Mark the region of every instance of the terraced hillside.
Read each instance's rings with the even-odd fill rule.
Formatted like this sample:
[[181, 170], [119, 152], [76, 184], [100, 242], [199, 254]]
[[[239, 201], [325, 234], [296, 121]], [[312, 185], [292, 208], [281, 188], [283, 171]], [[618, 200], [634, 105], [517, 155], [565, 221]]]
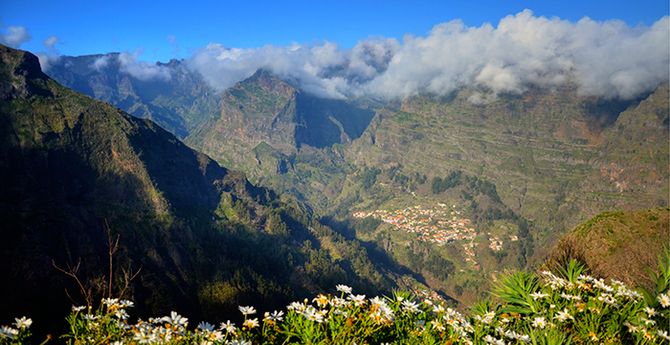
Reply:
[[[488, 179], [495, 184], [503, 201], [513, 209], [541, 226], [558, 230], [568, 228], [601, 210], [650, 206], [667, 203], [668, 175], [668, 120], [667, 85], [663, 85], [642, 102], [608, 102], [582, 98], [569, 88], [552, 91], [535, 91], [523, 96], [501, 98], [489, 104], [479, 105], [470, 102], [468, 92], [463, 91], [448, 99], [416, 97], [405, 100], [399, 111], [380, 111], [364, 135], [347, 149], [347, 159], [355, 165], [382, 168], [397, 164], [409, 175], [416, 173], [433, 176], [459, 170]], [[621, 182], [602, 177], [600, 172], [612, 164], [628, 172], [620, 175]], [[637, 188], [613, 189], [616, 184], [636, 184]], [[611, 191], [609, 198], [599, 198], [596, 194]]]

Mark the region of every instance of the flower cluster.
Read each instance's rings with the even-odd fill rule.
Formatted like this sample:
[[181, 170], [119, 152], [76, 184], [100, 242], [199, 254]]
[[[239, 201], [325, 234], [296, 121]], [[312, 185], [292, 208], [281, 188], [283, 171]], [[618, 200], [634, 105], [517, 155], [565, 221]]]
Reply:
[[[367, 297], [353, 292], [347, 285], [337, 285], [335, 294], [320, 294], [313, 298], [290, 303], [284, 311], [265, 312], [261, 318], [253, 306], [240, 306], [240, 327], [229, 321], [216, 326], [203, 321], [190, 330], [188, 319], [174, 312], [167, 316], [130, 323], [127, 311], [134, 303], [125, 300], [105, 299], [94, 313], [89, 307], [74, 307], [68, 319], [71, 331], [64, 336], [74, 343], [149, 344], [250, 344], [297, 343], [415, 344], [474, 344], [621, 343], [654, 344], [670, 343], [668, 328], [670, 317], [670, 294], [667, 289], [648, 298], [615, 279], [609, 282], [581, 273], [584, 269], [573, 263], [558, 273], [544, 272], [538, 275], [521, 272], [503, 277], [492, 293], [498, 298], [498, 303], [487, 301], [474, 306], [470, 313], [464, 314], [451, 308], [442, 301], [401, 292], [388, 297]], [[32, 320], [25, 318], [15, 320], [14, 327], [4, 326], [0, 329], [0, 344], [22, 343]]]
[[0, 326], [0, 344], [23, 344], [26, 339], [30, 337], [30, 326], [32, 325], [32, 321], [30, 318], [22, 317], [20, 318], [15, 318], [15, 322], [10, 326]]

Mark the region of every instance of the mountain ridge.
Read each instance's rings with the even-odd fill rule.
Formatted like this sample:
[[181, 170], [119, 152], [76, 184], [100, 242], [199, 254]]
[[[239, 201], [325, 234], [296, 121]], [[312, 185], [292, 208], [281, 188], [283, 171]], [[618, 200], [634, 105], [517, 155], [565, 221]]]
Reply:
[[[399, 211], [417, 206], [426, 212], [439, 203], [459, 206], [458, 212], [472, 219], [478, 237], [474, 243], [485, 249], [496, 238], [515, 236], [523, 241], [503, 245], [502, 251], [474, 250], [478, 262], [483, 261], [482, 273], [499, 270], [501, 263], [511, 264], [540, 261], [564, 232], [600, 212], [613, 209], [647, 208], [667, 204], [669, 166], [667, 162], [668, 120], [667, 83], [659, 85], [654, 92], [629, 101], [583, 96], [571, 82], [555, 88], [529, 88], [526, 93], [489, 95], [484, 90], [464, 87], [444, 96], [422, 94], [384, 103], [363, 99], [341, 101], [315, 97], [268, 71], [262, 69], [222, 93], [218, 114], [209, 116], [184, 139], [187, 144], [208, 154], [220, 163], [243, 171], [256, 183], [295, 197], [303, 202], [349, 238], [363, 237], [370, 250], [392, 249], [388, 242], [409, 240], [381, 224], [377, 229], [368, 229], [371, 223], [352, 220], [353, 212]], [[425, 271], [421, 257], [428, 252], [436, 252], [459, 267], [464, 257], [460, 248], [445, 250], [429, 246], [413, 247], [414, 253], [393, 252], [394, 259], [416, 271]], [[482, 286], [465, 267], [459, 268], [451, 278], [455, 285], [437, 281], [432, 287], [453, 296], [465, 286]], [[519, 243], [521, 250], [511, 250]]]
[[129, 269], [142, 271], [125, 292], [137, 298], [139, 314], [166, 313], [174, 309], [184, 310], [197, 317], [220, 319], [236, 310], [238, 305], [252, 301], [269, 306], [278, 306], [317, 291], [319, 287], [347, 282], [365, 291], [387, 291], [395, 285], [390, 278], [394, 273], [375, 266], [362, 246], [356, 241], [344, 238], [320, 223], [306, 207], [288, 198], [281, 198], [270, 190], [252, 185], [242, 173], [224, 168], [203, 154], [193, 150], [150, 120], [135, 118], [108, 104], [94, 100], [63, 87], [42, 73], [35, 55], [0, 46], [0, 125], [0, 177], [7, 186], [0, 193], [0, 216], [5, 223], [0, 232], [4, 239], [0, 245], [0, 272], [9, 279], [0, 289], [6, 300], [1, 317], [29, 313], [36, 319], [48, 320], [70, 308], [64, 290], [79, 303], [85, 303], [76, 284], [52, 266], [73, 271], [96, 298], [107, 295], [108, 241], [119, 236], [119, 248], [114, 258], [113, 281], [122, 281]]
[[[192, 70], [181, 60], [173, 59], [166, 63], [158, 63], [151, 65], [143, 65], [132, 56], [122, 53], [109, 53], [81, 56], [61, 56], [49, 65], [47, 73], [62, 84], [97, 99], [111, 103], [138, 117], [152, 119], [172, 133], [181, 138], [185, 137], [190, 131], [217, 110], [219, 93], [208, 85], [199, 73]], [[149, 70], [149, 74], [142, 74], [144, 70]]]

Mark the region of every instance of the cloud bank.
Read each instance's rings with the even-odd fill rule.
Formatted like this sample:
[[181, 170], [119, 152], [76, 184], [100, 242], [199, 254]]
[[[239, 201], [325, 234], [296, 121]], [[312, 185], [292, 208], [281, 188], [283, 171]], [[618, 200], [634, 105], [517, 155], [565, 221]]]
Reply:
[[24, 43], [30, 40], [31, 37], [26, 28], [22, 26], [10, 26], [5, 29], [5, 32], [0, 34], [0, 43], [14, 48], [18, 48]]
[[171, 75], [169, 70], [162, 66], [138, 60], [138, 58], [141, 53], [139, 51], [132, 54], [128, 53], [120, 53], [117, 57], [122, 72], [126, 73], [139, 80], [146, 81], [154, 79], [167, 80], [171, 79]]
[[110, 54], [102, 55], [94, 60], [88, 67], [99, 72], [108, 67], [118, 68], [119, 71], [137, 79], [144, 81], [155, 80], [160, 80], [167, 81], [171, 79], [171, 74], [169, 69], [163, 66], [156, 64], [138, 60], [141, 53], [139, 50], [133, 53], [129, 53], [125, 52], [116, 54]]
[[292, 80], [307, 91], [324, 97], [341, 98], [365, 95], [382, 98], [400, 98], [426, 92], [443, 95], [464, 87], [473, 87], [484, 91], [484, 96], [475, 96], [472, 102], [481, 102], [500, 93], [522, 93], [532, 86], [555, 87], [568, 81], [576, 83], [579, 94], [599, 97], [629, 99], [652, 90], [660, 83], [668, 80], [670, 61], [670, 18], [665, 16], [649, 27], [631, 27], [618, 20], [599, 22], [586, 18], [573, 22], [554, 18], [538, 17], [528, 10], [516, 14], [501, 19], [497, 26], [487, 24], [477, 27], [468, 27], [458, 20], [436, 25], [427, 36], [407, 37], [401, 43], [394, 39], [377, 38], [361, 41], [351, 49], [341, 49], [329, 42], [318, 45], [267, 46], [247, 49], [230, 48], [214, 43], [196, 52], [188, 61], [189, 65], [200, 73], [214, 88], [225, 89], [251, 75], [259, 68], [268, 69], [281, 77]]

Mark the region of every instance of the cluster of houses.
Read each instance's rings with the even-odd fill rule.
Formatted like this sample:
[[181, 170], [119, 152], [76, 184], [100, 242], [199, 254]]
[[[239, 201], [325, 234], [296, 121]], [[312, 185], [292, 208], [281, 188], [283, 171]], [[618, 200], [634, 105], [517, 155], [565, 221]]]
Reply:
[[[360, 211], [352, 213], [354, 218], [362, 218], [373, 217], [407, 232], [417, 234], [419, 240], [427, 242], [433, 243], [439, 246], [455, 241], [462, 242], [462, 246], [465, 256], [465, 261], [470, 264], [476, 269], [479, 269], [479, 265], [476, 260], [475, 249], [477, 245], [475, 239], [477, 234], [475, 229], [471, 225], [471, 220], [462, 216], [460, 211], [456, 209], [456, 204], [449, 208], [446, 204], [439, 203], [437, 207], [431, 208], [427, 208], [420, 206], [414, 206], [403, 209], [390, 211], [384, 210], [377, 210], [369, 212]], [[502, 241], [500, 241], [500, 246], [502, 249]]]
[[489, 247], [492, 251], [497, 252], [501, 251], [503, 247], [503, 241], [497, 236], [492, 236], [489, 232], [489, 239], [488, 237], [489, 242]]

